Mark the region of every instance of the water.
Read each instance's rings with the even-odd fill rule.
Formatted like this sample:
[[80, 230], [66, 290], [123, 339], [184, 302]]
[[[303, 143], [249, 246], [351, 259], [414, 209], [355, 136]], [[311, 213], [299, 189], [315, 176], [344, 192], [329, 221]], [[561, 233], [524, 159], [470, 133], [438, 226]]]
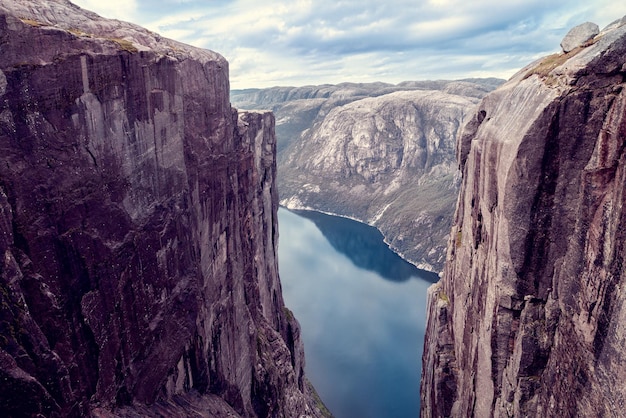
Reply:
[[301, 324], [306, 354], [306, 373], [321, 397], [336, 418], [413, 418], [419, 417], [419, 384], [426, 309], [426, 289], [438, 277], [414, 267], [389, 250], [377, 230], [361, 223], [315, 212], [291, 212], [281, 208], [279, 212], [279, 266], [285, 301]]

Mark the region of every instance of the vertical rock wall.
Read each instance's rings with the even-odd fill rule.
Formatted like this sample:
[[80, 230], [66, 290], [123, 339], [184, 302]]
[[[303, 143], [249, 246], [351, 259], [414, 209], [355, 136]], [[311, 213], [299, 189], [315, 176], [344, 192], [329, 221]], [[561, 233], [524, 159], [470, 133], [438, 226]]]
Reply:
[[297, 321], [284, 308], [276, 262], [277, 216], [274, 122], [271, 113], [237, 113], [229, 104], [228, 63], [217, 54], [170, 41], [134, 25], [103, 19], [64, 0], [42, 2], [1, 0], [0, 5], [0, 277], [0, 409], [11, 415], [79, 416], [112, 414], [287, 417], [320, 415], [303, 374], [303, 354]]
[[448, 249], [447, 263], [442, 281], [430, 289], [422, 384], [422, 417], [624, 416], [626, 363], [625, 329], [626, 299], [621, 290], [625, 286], [626, 202], [626, 90], [626, 26], [618, 21], [584, 45], [564, 54], [555, 54], [525, 68], [502, 87], [484, 99], [472, 121], [466, 126], [458, 147], [463, 181]]

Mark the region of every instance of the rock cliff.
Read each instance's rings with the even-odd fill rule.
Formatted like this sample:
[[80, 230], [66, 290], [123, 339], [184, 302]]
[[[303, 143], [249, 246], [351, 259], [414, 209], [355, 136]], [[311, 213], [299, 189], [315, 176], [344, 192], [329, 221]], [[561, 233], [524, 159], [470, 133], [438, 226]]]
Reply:
[[297, 88], [276, 88], [238, 92], [232, 95], [235, 101], [243, 106], [270, 107], [277, 114], [278, 160], [278, 181], [281, 204], [293, 209], [308, 208], [351, 217], [375, 226], [382, 231], [391, 247], [419, 266], [430, 270], [441, 271], [445, 255], [445, 248], [458, 188], [458, 172], [455, 160], [455, 137], [465, 118], [483, 96], [501, 83], [496, 79], [478, 80], [406, 82], [396, 85], [382, 83], [362, 84], [346, 83], [333, 86], [312, 86]]
[[596, 417], [624, 416], [626, 363], [626, 299], [625, 295], [626, 192], [626, 19], [621, 19], [565, 53], [552, 55], [530, 65], [485, 99], [464, 129], [457, 150], [463, 177], [442, 280], [429, 290], [429, 312], [423, 361], [421, 402], [423, 417], [524, 417], [529, 416]]
[[218, 54], [174, 42], [131, 24], [101, 18], [64, 0], [0, 0], [0, 281], [0, 410], [2, 416], [137, 416], [278, 417], [323, 416], [303, 373], [303, 352], [297, 322], [283, 304], [276, 263], [278, 197], [276, 192], [274, 121], [270, 113], [238, 113], [229, 104], [228, 63]]

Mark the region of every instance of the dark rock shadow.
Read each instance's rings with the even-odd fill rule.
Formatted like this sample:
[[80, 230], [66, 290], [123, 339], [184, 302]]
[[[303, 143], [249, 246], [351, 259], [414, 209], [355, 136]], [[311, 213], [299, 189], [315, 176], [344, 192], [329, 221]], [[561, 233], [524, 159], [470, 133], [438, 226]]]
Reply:
[[382, 277], [388, 280], [398, 282], [406, 281], [413, 277], [433, 283], [437, 282], [439, 278], [437, 274], [420, 269], [405, 260], [389, 248], [379, 230], [373, 227], [351, 219], [330, 215], [315, 211], [301, 210], [291, 210], [296, 214], [312, 221], [336, 250], [348, 257], [355, 266], [378, 273]]

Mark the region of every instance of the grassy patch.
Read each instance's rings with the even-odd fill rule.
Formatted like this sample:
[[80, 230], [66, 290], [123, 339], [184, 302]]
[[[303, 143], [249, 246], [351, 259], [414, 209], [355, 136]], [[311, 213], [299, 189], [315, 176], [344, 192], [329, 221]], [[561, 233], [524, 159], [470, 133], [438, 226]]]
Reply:
[[548, 56], [542, 60], [539, 64], [528, 72], [524, 77], [524, 79], [529, 78], [530, 76], [535, 74], [542, 78], [547, 77], [550, 72], [567, 61], [569, 54], [560, 53], [556, 53]]
[[290, 309], [285, 306], [284, 305], [283, 310], [285, 315], [289, 321], [293, 321], [295, 318], [293, 313]]
[[72, 28], [71, 28], [67, 31], [74, 35], [78, 37], [85, 36], [91, 36], [91, 35], [78, 29]]
[[44, 23], [40, 22], [36, 20], [24, 18], [20, 18], [20, 20], [24, 23], [34, 27], [39, 27], [44, 26]]
[[131, 53], [135, 53], [139, 50], [134, 46], [132, 42], [125, 39], [119, 38], [113, 38], [115, 39], [111, 39], [111, 40], [119, 45], [121, 49]]
[[307, 378], [306, 383], [308, 387], [309, 391], [309, 392], [313, 397], [316, 407], [322, 412], [323, 416], [324, 416], [328, 418], [333, 418], [333, 416], [324, 403], [311, 383], [310, 383]]
[[587, 47], [592, 45], [597, 41], [593, 38], [580, 46], [567, 53], [555, 53], [544, 58], [538, 65], [531, 69], [524, 75], [523, 79], [526, 79], [535, 74], [544, 79], [548, 78], [550, 73], [556, 68], [558, 67]]
[[442, 288], [438, 293], [438, 298], [447, 304], [450, 302], [448, 296]]

